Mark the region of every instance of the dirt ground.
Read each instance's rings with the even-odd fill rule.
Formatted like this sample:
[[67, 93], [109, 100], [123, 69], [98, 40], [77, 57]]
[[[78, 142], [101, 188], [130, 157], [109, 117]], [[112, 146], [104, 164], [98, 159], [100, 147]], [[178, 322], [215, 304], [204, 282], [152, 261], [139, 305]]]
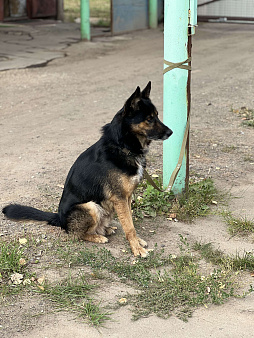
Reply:
[[[152, 80], [152, 99], [162, 117], [163, 69], [163, 30], [159, 29], [138, 32], [113, 38], [96, 38], [93, 42], [75, 43], [64, 50], [65, 57], [51, 61], [46, 67], [11, 70], [0, 72], [2, 100], [0, 104], [1, 156], [1, 191], [0, 206], [13, 202], [30, 205], [41, 208], [56, 208], [68, 170], [78, 155], [98, 139], [101, 127], [111, 119], [138, 85], [142, 87]], [[191, 172], [203, 177], [211, 176], [222, 191], [229, 191], [235, 197], [230, 202], [230, 209], [236, 214], [254, 219], [254, 129], [241, 126], [241, 118], [232, 112], [231, 108], [248, 107], [254, 109], [254, 68], [253, 64], [254, 42], [254, 25], [230, 24], [209, 24], [199, 24], [193, 40], [192, 101], [190, 168]], [[253, 337], [254, 325], [254, 294], [244, 299], [234, 299], [221, 306], [214, 306], [197, 310], [187, 324], [174, 317], [164, 320], [154, 316], [135, 322], [131, 322], [131, 314], [126, 306], [113, 314], [113, 321], [106, 324], [99, 332], [66, 313], [48, 313], [24, 323], [21, 313], [36, 310], [45, 311], [45, 304], [33, 300], [18, 302], [0, 310], [0, 332], [5, 337], [103, 337], [206, 337]], [[176, 250], [179, 232], [191, 241], [198, 240], [211, 243], [227, 253], [253, 251], [253, 237], [242, 238], [230, 236], [222, 219], [218, 216], [210, 216], [190, 224], [164, 220], [162, 226], [166, 234], [161, 238], [159, 229], [155, 236], [144, 238], [152, 248], [156, 243], [165, 245], [168, 250]], [[28, 233], [59, 235], [59, 231], [44, 225], [23, 225], [6, 220], [1, 217], [0, 234], [2, 238], [22, 237]], [[161, 168], [162, 142], [152, 144], [150, 153], [157, 159], [154, 167]], [[117, 252], [121, 248], [116, 235], [104, 246]], [[115, 285], [111, 289], [112, 295], [119, 291], [119, 286]], [[246, 275], [246, 286], [254, 279]]]

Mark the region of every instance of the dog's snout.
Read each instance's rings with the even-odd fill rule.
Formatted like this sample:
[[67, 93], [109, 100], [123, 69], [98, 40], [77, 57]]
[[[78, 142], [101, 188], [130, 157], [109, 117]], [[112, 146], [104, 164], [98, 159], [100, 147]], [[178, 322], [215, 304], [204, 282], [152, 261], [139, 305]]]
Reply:
[[164, 135], [163, 140], [165, 140], [169, 138], [173, 133], [174, 132], [170, 129], [168, 127]]

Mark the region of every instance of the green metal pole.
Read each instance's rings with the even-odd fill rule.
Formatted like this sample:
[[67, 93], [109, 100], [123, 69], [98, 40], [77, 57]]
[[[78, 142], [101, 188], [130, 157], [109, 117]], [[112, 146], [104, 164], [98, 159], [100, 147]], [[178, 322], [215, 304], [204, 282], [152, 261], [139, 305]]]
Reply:
[[[187, 100], [187, 89], [188, 71], [184, 69], [176, 68], [164, 74], [164, 83], [163, 102], [164, 108], [163, 117], [164, 123], [170, 127], [173, 131], [173, 135], [163, 143], [163, 184], [165, 188], [168, 184], [172, 173], [177, 165], [187, 120], [188, 103]], [[164, 60], [175, 63], [182, 62], [188, 58], [188, 22], [189, 0], [165, 0], [164, 5]], [[182, 192], [185, 188], [186, 172], [186, 152], [179, 172], [176, 180], [173, 186], [173, 192], [177, 194]]]
[[81, 39], [88, 40], [90, 41], [91, 40], [90, 31], [90, 11], [89, 0], [80, 0], [80, 8], [81, 26]]
[[149, 0], [149, 28], [157, 28], [158, 24], [158, 4], [157, 0]]

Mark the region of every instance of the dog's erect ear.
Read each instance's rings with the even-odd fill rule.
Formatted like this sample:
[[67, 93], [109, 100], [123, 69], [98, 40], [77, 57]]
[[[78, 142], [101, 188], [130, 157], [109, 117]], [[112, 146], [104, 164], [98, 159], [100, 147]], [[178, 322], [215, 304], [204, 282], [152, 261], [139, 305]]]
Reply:
[[150, 97], [151, 85], [151, 81], [149, 81], [147, 85], [142, 92], [142, 98], [148, 98]]
[[124, 106], [124, 113], [127, 114], [128, 112], [132, 112], [138, 109], [138, 103], [141, 99], [141, 94], [140, 87], [138, 86], [135, 91], [129, 98], [126, 102]]

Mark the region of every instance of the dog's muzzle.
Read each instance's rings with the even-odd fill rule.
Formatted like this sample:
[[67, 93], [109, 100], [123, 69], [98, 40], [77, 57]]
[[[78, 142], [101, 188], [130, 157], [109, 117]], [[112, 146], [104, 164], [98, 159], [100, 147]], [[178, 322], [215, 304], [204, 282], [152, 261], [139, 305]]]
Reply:
[[166, 140], [167, 139], [173, 134], [173, 131], [170, 129], [168, 127], [162, 138], [162, 140]]

